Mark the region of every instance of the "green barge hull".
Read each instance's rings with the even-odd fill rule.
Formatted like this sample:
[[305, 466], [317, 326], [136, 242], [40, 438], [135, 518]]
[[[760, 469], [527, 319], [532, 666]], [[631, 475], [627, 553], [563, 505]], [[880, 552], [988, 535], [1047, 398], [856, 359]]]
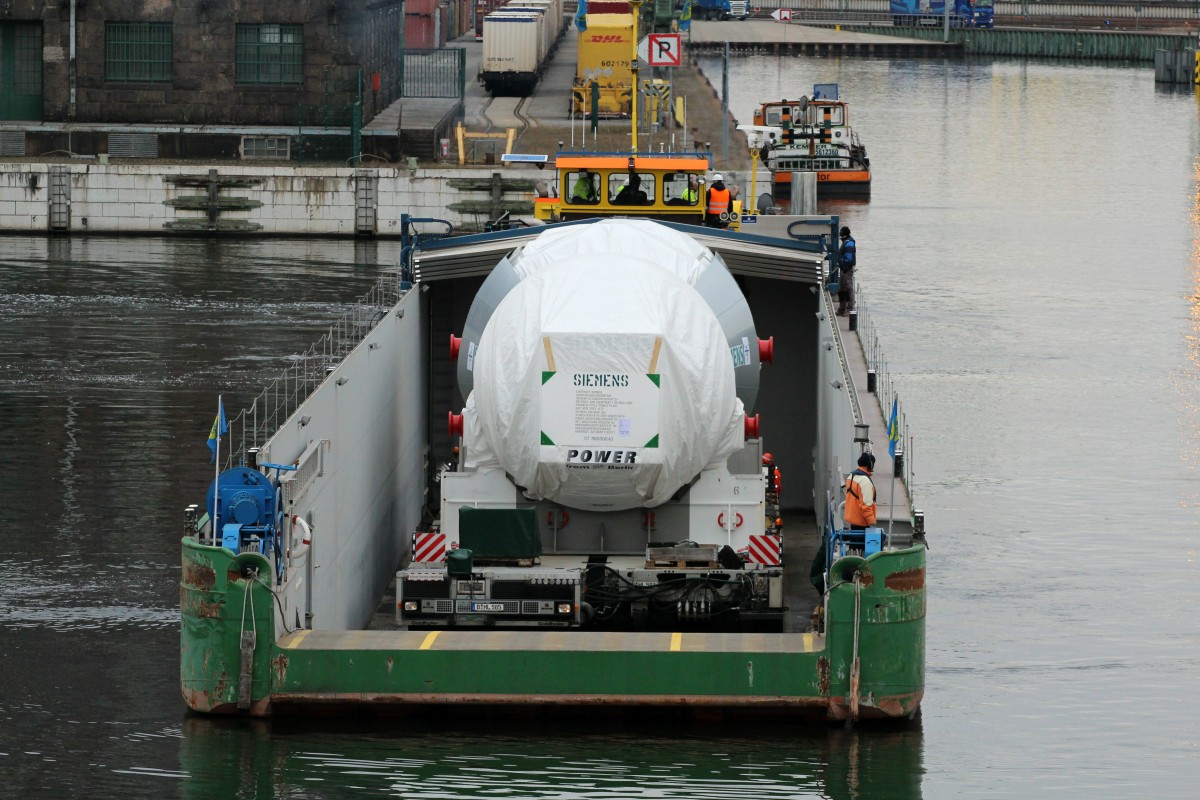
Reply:
[[498, 706], [536, 712], [584, 706], [592, 711], [649, 708], [762, 717], [790, 717], [831, 720], [910, 717], [917, 711], [923, 695], [925, 655], [925, 547], [919, 546], [837, 561], [830, 571], [836, 579], [857, 573], [859, 580], [842, 580], [830, 592], [825, 633], [744, 633], [520, 631], [294, 631], [272, 640], [274, 609], [270, 589], [246, 574], [266, 559], [201, 544], [189, 537], [183, 540], [181, 675], [183, 694], [191, 709], [211, 713], [279, 714], [365, 710], [387, 715], [435, 706], [467, 710]]

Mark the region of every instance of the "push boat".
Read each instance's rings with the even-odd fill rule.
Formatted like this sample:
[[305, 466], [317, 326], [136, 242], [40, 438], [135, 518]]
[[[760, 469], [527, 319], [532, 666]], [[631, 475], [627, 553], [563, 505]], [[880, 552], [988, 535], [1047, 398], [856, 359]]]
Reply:
[[[847, 319], [836, 317], [824, 285], [839, 226], [837, 216], [757, 218], [736, 232], [632, 215], [628, 207], [601, 207], [595, 216], [456, 236], [449, 223], [405, 218], [401, 267], [289, 370], [285, 400], [271, 390], [230, 422], [231, 438], [204, 504], [185, 508], [181, 584], [181, 690], [188, 708], [202, 713], [262, 716], [350, 711], [543, 713], [586, 706], [591, 714], [613, 712], [835, 720], [912, 717], [924, 694], [926, 588], [923, 514], [912, 509], [899, 457], [889, 459], [876, 375]], [[875, 481], [894, 490], [877, 528], [852, 532], [841, 528], [842, 482], [864, 447], [879, 453]], [[680, 166], [647, 159], [631, 162], [662, 185]], [[580, 166], [567, 157], [555, 163], [562, 187]]]
[[[669, 152], [649, 154], [635, 154], [561, 151], [555, 156], [556, 178], [552, 185], [545, 185], [534, 199], [534, 218], [544, 224], [586, 219], [628, 217], [658, 220], [698, 226], [704, 224], [706, 191], [713, 162], [711, 153], [704, 151]], [[730, 209], [720, 220], [731, 230], [741, 230], [742, 198], [734, 196]]]
[[752, 126], [738, 126], [747, 133], [752, 146], [758, 148], [764, 164], [772, 175], [773, 192], [777, 198], [788, 199], [793, 172], [816, 172], [818, 196], [869, 195], [871, 178], [870, 163], [866, 149], [850, 124], [848, 103], [839, 98], [838, 84], [816, 84], [811, 97], [765, 102], [755, 110]]

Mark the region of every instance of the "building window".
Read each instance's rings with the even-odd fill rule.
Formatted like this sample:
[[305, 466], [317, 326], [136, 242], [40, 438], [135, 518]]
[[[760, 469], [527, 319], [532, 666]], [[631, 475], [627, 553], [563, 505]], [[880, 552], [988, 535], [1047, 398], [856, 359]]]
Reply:
[[[40, 95], [43, 88], [42, 84], [43, 50], [42, 28], [40, 24], [18, 24], [13, 25], [15, 58], [14, 65], [13, 85], [18, 95]], [[0, 61], [4, 60], [0, 51]]]
[[285, 136], [279, 137], [257, 136], [243, 136], [241, 142], [242, 157], [246, 159], [284, 160], [290, 160], [290, 138]]
[[124, 23], [108, 22], [105, 27], [105, 80], [111, 82], [129, 82], [170, 83], [173, 77], [173, 56], [172, 23]]
[[303, 80], [303, 27], [299, 25], [261, 24], [237, 25], [236, 32], [236, 81], [240, 84], [300, 84]]

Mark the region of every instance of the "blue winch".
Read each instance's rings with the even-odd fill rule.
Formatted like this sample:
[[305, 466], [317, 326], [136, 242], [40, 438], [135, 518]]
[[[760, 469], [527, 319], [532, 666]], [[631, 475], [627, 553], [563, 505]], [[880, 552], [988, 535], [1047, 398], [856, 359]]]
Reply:
[[[277, 570], [282, 567], [281, 550], [282, 510], [279, 489], [269, 478], [256, 470], [245, 467], [234, 467], [221, 473], [207, 490], [206, 503], [217, 543], [235, 553], [258, 552], [270, 557], [274, 553]], [[218, 500], [214, 514], [214, 494]]]

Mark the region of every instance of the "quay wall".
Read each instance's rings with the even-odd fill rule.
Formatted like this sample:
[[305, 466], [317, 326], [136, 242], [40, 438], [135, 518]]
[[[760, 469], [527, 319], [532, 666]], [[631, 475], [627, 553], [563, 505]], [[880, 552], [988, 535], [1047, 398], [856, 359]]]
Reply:
[[[1096, 60], [1115, 60], [1154, 63], [1156, 51], [1183, 51], [1195, 49], [1197, 40], [1194, 34], [1098, 31], [1071, 29], [972, 29], [950, 28], [948, 44], [961, 48], [960, 52], [967, 55], [1012, 56]], [[893, 35], [933, 42], [941, 42], [945, 33], [941, 29], [866, 27], [843, 26], [843, 30], [882, 35]]]
[[531, 214], [534, 182], [528, 170], [300, 167], [208, 166], [181, 164], [56, 164], [37, 162], [0, 162], [0, 233], [72, 232], [141, 234], [198, 233], [229, 233], [301, 236], [400, 236], [400, 214], [445, 219], [459, 228], [475, 229], [502, 210]]

